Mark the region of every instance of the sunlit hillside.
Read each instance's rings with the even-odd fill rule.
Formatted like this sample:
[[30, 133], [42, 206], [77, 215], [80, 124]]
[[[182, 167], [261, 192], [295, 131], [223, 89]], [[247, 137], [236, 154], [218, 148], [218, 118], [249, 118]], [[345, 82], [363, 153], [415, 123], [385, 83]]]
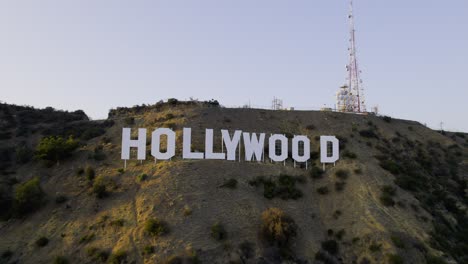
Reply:
[[[255, 109], [233, 109], [221, 107], [216, 101], [202, 102], [181, 102], [174, 99], [165, 103], [110, 110], [108, 119], [92, 121], [81, 111], [69, 112], [1, 104], [0, 113], [0, 263], [309, 263], [468, 263], [468, 221], [467, 216], [468, 194], [468, 134], [432, 130], [416, 122], [378, 116], [312, 111], [278, 111]], [[285, 163], [216, 160], [183, 160], [181, 155], [183, 126], [192, 128], [192, 149], [204, 151], [205, 128], [214, 128], [215, 151], [221, 151], [221, 129], [284, 134], [290, 139], [295, 135], [307, 135], [311, 140], [311, 161], [306, 168], [302, 163], [295, 166], [290, 157]], [[136, 137], [138, 128], [148, 128], [148, 140], [153, 128], [166, 127], [176, 130], [176, 156], [170, 161], [154, 161], [150, 154], [150, 139], [147, 144], [147, 160], [139, 163], [134, 152], [125, 170], [120, 156], [122, 127], [130, 127]], [[323, 171], [319, 159], [319, 135], [336, 135], [340, 141], [340, 160]]]

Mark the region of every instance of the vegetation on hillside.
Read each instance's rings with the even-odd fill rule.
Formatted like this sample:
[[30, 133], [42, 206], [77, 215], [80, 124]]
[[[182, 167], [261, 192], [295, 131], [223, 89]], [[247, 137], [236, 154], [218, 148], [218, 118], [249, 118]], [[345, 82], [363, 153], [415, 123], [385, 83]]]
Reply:
[[74, 150], [78, 149], [78, 142], [71, 137], [65, 139], [59, 136], [52, 136], [48, 137], [45, 137], [40, 140], [36, 148], [35, 153], [35, 158], [42, 161], [49, 163], [55, 163], [70, 157]]
[[[467, 177], [465, 164], [468, 139], [467, 134], [442, 131], [436, 133], [417, 124], [387, 117], [357, 116], [350, 118], [338, 113], [302, 113], [290, 111], [239, 110], [222, 108], [216, 100], [185, 102], [171, 99], [166, 102], [111, 110], [107, 121], [90, 121], [82, 111], [71, 112], [0, 105], [0, 193], [0, 220], [11, 220], [2, 225], [1, 234], [11, 241], [13, 232], [23, 239], [10, 245], [0, 244], [1, 263], [20, 262], [32, 254], [40, 261], [56, 263], [73, 263], [77, 261], [93, 263], [128, 263], [138, 261], [165, 263], [293, 263], [404, 263], [411, 261], [434, 263], [464, 262], [468, 261]], [[298, 132], [306, 134], [317, 143], [323, 133], [339, 132], [341, 159], [335, 167], [322, 170], [317, 149], [311, 149], [312, 158], [307, 172], [303, 163], [294, 168], [288, 159], [285, 166], [267, 163], [255, 169], [241, 163], [220, 162], [219, 168], [205, 168], [211, 161], [180, 161], [150, 163], [128, 162], [125, 171], [119, 161], [117, 139], [122, 126], [163, 126], [178, 129], [187, 124], [203, 128], [205, 124], [245, 130], [251, 120], [236, 120], [237, 115], [243, 118], [252, 115], [265, 132], [279, 131], [291, 137]], [[360, 223], [351, 218], [359, 212], [363, 207], [372, 219], [365, 223], [367, 232], [361, 232]], [[18, 233], [23, 224], [37, 228], [37, 235], [26, 239]], [[203, 151], [199, 145], [200, 137], [193, 135], [194, 151]], [[412, 229], [421, 231], [420, 237], [411, 233]], [[431, 235], [429, 241], [421, 240], [427, 234]], [[329, 120], [340, 120], [333, 126]], [[30, 247], [18, 247], [19, 242]]]

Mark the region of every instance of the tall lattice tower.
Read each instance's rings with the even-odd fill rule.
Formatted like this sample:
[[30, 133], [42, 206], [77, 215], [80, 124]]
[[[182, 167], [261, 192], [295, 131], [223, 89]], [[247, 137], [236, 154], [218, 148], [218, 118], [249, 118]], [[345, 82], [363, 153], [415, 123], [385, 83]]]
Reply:
[[360, 71], [358, 65], [356, 53], [357, 53], [356, 48], [355, 31], [353, 9], [353, 0], [350, 0], [350, 12], [348, 16], [350, 25], [350, 45], [348, 49], [349, 51], [349, 64], [346, 66], [347, 70], [347, 84], [341, 87], [337, 93], [337, 111], [345, 112], [366, 113], [366, 107], [364, 97], [364, 91], [361, 78], [360, 77]]

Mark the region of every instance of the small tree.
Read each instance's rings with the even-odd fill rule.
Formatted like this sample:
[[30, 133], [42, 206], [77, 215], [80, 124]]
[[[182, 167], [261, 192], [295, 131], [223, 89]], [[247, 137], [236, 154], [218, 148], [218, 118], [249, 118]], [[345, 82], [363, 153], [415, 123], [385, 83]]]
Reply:
[[154, 218], [155, 219], [150, 219], [146, 221], [144, 228], [145, 232], [152, 236], [156, 236], [155, 237], [163, 235], [167, 233], [168, 233], [168, 228], [166, 224], [158, 219]]
[[292, 218], [284, 213], [285, 212], [278, 208], [269, 208], [262, 213], [262, 217], [261, 234], [263, 239], [271, 245], [277, 246], [281, 248], [287, 248], [292, 240], [297, 234], [297, 226]]
[[14, 200], [14, 209], [16, 216], [23, 216], [36, 210], [42, 205], [45, 194], [40, 186], [39, 179], [40, 178], [36, 177], [19, 185], [15, 191]]
[[49, 165], [55, 162], [59, 163], [58, 162], [67, 158], [71, 156], [72, 152], [78, 147], [78, 142], [71, 137], [65, 139], [59, 136], [52, 136], [46, 137], [41, 139], [35, 151], [35, 158], [44, 161]]
[[224, 228], [224, 227], [221, 223], [217, 222], [211, 228], [211, 236], [215, 239], [219, 241], [226, 239], [227, 235], [227, 233]]
[[103, 198], [107, 196], [108, 194], [106, 186], [105, 179], [101, 176], [97, 178], [96, 179], [93, 184], [93, 192], [96, 196], [98, 198]]
[[49, 239], [43, 236], [41, 237], [35, 241], [36, 246], [39, 247], [44, 247], [49, 243]]
[[317, 179], [322, 178], [322, 177], [324, 173], [324, 172], [321, 168], [314, 166], [313, 165], [310, 173], [310, 176], [315, 179]]
[[92, 181], [94, 180], [95, 176], [95, 172], [93, 168], [89, 166], [87, 166], [85, 172], [87, 180], [91, 182]]

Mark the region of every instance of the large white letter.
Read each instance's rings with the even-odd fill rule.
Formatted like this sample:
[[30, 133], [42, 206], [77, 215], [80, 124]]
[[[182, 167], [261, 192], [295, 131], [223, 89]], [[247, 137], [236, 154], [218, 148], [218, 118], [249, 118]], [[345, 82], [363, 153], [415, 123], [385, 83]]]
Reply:
[[138, 128], [138, 139], [136, 140], [132, 140], [131, 137], [131, 129], [129, 128], [123, 128], [122, 135], [122, 142], [121, 159], [127, 160], [130, 159], [130, 148], [132, 147], [136, 147], [137, 149], [137, 159], [140, 160], [145, 160], [146, 158], [146, 129], [142, 128]]
[[[275, 134], [269, 138], [269, 156], [272, 160], [277, 162], [281, 162], [287, 159], [288, 151], [288, 145], [287, 138], [283, 135], [277, 134]], [[276, 143], [278, 140], [281, 141], [281, 154], [279, 155], [276, 154]]]
[[[167, 160], [171, 158], [175, 155], [175, 144], [176, 136], [175, 132], [168, 128], [158, 128], [152, 132], [152, 138], [151, 155], [157, 159], [163, 160]], [[167, 148], [165, 153], [161, 153], [160, 148], [161, 139], [161, 135], [165, 135], [167, 136], [167, 140], [166, 144]]]
[[186, 159], [202, 159], [204, 158], [204, 154], [200, 152], [191, 152], [191, 128], [183, 128], [183, 158]]
[[[292, 153], [293, 159], [297, 162], [305, 162], [310, 159], [310, 140], [305, 136], [295, 136], [292, 141]], [[299, 142], [303, 142], [304, 146], [303, 151], [304, 149], [304, 152], [302, 156], [299, 155]]]
[[252, 137], [250, 137], [250, 133], [244, 132], [243, 135], [245, 153], [245, 157], [246, 161], [251, 161], [254, 153], [257, 161], [261, 161], [263, 152], [265, 137], [265, 133], [261, 133], [259, 139], [257, 139], [257, 137], [256, 133], [252, 133]]
[[[321, 136], [320, 139], [321, 163], [332, 163], [336, 162], [339, 158], [339, 143], [338, 139], [334, 136]], [[332, 151], [331, 156], [328, 156], [328, 143], [331, 142], [332, 144]]]
[[214, 153], [213, 150], [213, 129], [206, 129], [205, 136], [205, 158], [208, 159], [225, 159], [226, 156], [225, 153]]
[[222, 138], [227, 150], [227, 160], [235, 160], [236, 158], [236, 150], [240, 140], [242, 132], [241, 130], [236, 130], [231, 140], [228, 130], [221, 130], [222, 134]]

